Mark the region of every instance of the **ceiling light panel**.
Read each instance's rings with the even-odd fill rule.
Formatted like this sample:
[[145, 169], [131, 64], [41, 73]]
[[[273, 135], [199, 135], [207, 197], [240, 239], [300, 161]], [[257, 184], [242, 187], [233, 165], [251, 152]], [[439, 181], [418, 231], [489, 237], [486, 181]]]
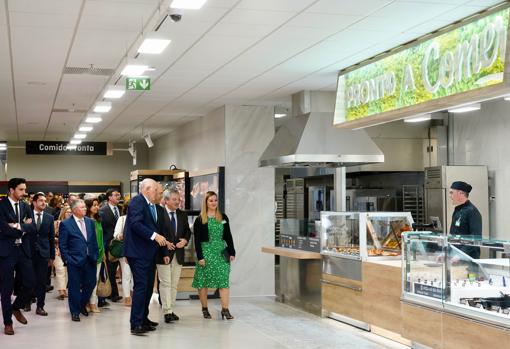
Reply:
[[93, 110], [96, 113], [106, 113], [110, 111], [112, 107], [112, 103], [110, 102], [96, 102], [96, 103]]
[[173, 0], [170, 6], [171, 8], [182, 9], [199, 9], [204, 5], [207, 0]]
[[122, 97], [125, 93], [125, 87], [121, 86], [110, 85], [106, 90], [103, 96], [104, 98], [109, 99], [118, 99]]

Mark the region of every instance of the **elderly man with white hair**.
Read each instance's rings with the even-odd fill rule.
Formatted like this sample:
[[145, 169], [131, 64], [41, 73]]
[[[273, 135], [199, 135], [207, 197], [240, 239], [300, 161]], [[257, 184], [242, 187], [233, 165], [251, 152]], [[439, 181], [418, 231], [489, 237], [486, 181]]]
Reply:
[[158, 223], [158, 215], [156, 206], [159, 202], [159, 198], [158, 194], [159, 184], [152, 179], [146, 178], [140, 184], [140, 195], [135, 196], [130, 202], [129, 211], [126, 220], [124, 234], [124, 254], [132, 271], [134, 284], [132, 302], [130, 322], [131, 326], [131, 333], [134, 335], [142, 335], [147, 332], [155, 330], [158, 324], [148, 319], [148, 305], [152, 296], [155, 272], [155, 258], [158, 248], [162, 247], [166, 247], [166, 239], [160, 234], [161, 228]]
[[85, 307], [96, 285], [96, 263], [98, 256], [98, 247], [94, 222], [86, 216], [86, 206], [83, 200], [79, 199], [71, 202], [71, 208], [73, 215], [69, 218], [61, 222], [59, 229], [59, 246], [62, 259], [68, 270], [69, 306], [72, 318], [72, 321], [80, 321], [79, 313], [88, 317], [88, 312]]

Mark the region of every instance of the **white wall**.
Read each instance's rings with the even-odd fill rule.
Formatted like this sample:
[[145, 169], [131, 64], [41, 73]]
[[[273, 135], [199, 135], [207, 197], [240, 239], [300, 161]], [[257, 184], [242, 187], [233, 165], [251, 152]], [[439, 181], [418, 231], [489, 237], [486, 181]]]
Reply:
[[510, 216], [508, 212], [510, 205], [510, 154], [508, 149], [510, 142], [510, 103], [502, 100], [482, 104], [482, 110], [463, 114], [456, 114], [450, 124], [450, 144], [454, 144], [450, 151], [451, 156], [450, 161], [452, 165], [487, 165], [489, 170], [489, 193], [497, 199], [489, 203], [490, 221], [490, 233], [492, 238], [510, 239]]
[[226, 164], [225, 176], [226, 198], [226, 212], [229, 216], [238, 258], [232, 266], [231, 282], [233, 296], [275, 295], [274, 256], [260, 252], [262, 246], [274, 246], [274, 229], [275, 217], [274, 213], [275, 179], [274, 168], [258, 168], [258, 160], [274, 136], [274, 116], [272, 107], [256, 106], [226, 106], [225, 124]]
[[158, 138], [155, 142], [155, 146], [150, 149], [149, 158], [149, 165], [151, 169], [168, 169], [170, 165], [174, 164], [179, 168], [185, 169], [190, 171], [207, 169], [225, 165], [225, 110], [222, 106], [204, 117], [180, 126], [168, 135]]
[[[114, 151], [113, 156], [69, 155], [25, 155], [24, 142], [17, 145], [9, 146], [7, 157], [8, 164], [7, 169], [7, 175], [9, 178], [14, 177], [22, 177], [28, 180], [49, 181], [122, 181], [122, 192], [129, 192], [129, 177], [132, 170], [139, 169], [143, 169], [148, 166], [147, 159], [147, 151], [145, 145], [140, 145], [137, 147], [138, 159], [137, 168], [132, 166], [132, 159], [128, 151]], [[127, 144], [116, 144], [113, 149], [127, 149]]]

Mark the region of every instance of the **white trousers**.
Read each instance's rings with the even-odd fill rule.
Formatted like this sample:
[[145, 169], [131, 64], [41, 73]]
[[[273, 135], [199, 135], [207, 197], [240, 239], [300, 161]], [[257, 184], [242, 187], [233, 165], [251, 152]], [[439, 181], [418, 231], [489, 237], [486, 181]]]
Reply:
[[182, 267], [177, 261], [177, 259], [174, 255], [174, 257], [169, 265], [157, 264], [157, 268], [158, 276], [160, 283], [159, 290], [162, 304], [163, 314], [171, 314], [173, 311], [175, 305], [177, 293], [177, 288], [181, 273]]
[[122, 296], [125, 297], [131, 297], [131, 292], [133, 289], [133, 278], [130, 267], [125, 257], [123, 257], [119, 259], [119, 260], [122, 273]]
[[55, 257], [54, 264], [56, 276], [55, 277], [55, 286], [56, 290], [66, 290], [67, 288], [67, 269], [64, 265], [60, 255], [56, 255]]
[[92, 293], [89, 303], [95, 305], [99, 304], [98, 303], [97, 290], [97, 285], [101, 268], [102, 263], [98, 263], [100, 264], [97, 264], [96, 273], [96, 285]]

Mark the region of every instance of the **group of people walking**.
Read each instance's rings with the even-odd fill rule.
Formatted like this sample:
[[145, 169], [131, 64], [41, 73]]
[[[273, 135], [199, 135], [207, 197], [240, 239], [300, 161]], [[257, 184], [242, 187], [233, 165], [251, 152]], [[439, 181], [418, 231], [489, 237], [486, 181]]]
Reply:
[[[144, 179], [140, 184], [140, 194], [119, 208], [120, 192], [114, 189], [108, 190], [103, 203], [97, 198], [72, 196], [52, 214], [48, 213], [47, 198], [44, 193], [34, 193], [30, 204], [25, 201], [27, 184], [24, 178], [14, 178], [8, 181], [8, 196], [0, 200], [0, 292], [5, 335], [14, 335], [12, 316], [23, 325], [28, 323], [21, 310], [29, 311], [32, 298], [37, 298], [36, 315], [48, 316], [45, 307], [48, 267], [55, 269], [55, 287], [58, 292], [58, 298], [64, 300], [67, 296], [72, 321], [81, 321], [81, 317], [100, 312], [99, 308], [109, 305], [105, 298], [97, 296], [97, 286], [102, 274], [110, 274], [111, 301], [116, 302], [123, 300], [125, 305], [131, 307], [130, 330], [133, 335], [141, 335], [156, 330], [158, 323], [149, 318], [149, 305], [153, 294], [156, 274], [158, 279], [158, 290], [165, 323], [171, 323], [180, 319], [175, 313], [177, 288], [184, 259], [184, 249], [189, 243], [192, 235], [186, 212], [180, 210], [180, 196], [178, 191], [170, 189], [163, 190], [162, 185], [151, 179]], [[193, 284], [198, 290], [204, 319], [211, 319], [207, 301], [208, 288], [219, 289], [222, 309], [221, 318], [234, 319], [229, 310], [229, 284], [230, 264], [235, 258], [234, 244], [227, 215], [219, 211], [217, 194], [209, 191], [203, 199], [200, 215], [194, 220], [193, 233], [197, 260]], [[122, 298], [119, 294], [116, 277], [119, 266], [122, 274]], [[114, 241], [117, 246], [117, 255], [120, 247], [121, 256], [112, 256]], [[11, 301], [13, 293], [17, 297]]]

